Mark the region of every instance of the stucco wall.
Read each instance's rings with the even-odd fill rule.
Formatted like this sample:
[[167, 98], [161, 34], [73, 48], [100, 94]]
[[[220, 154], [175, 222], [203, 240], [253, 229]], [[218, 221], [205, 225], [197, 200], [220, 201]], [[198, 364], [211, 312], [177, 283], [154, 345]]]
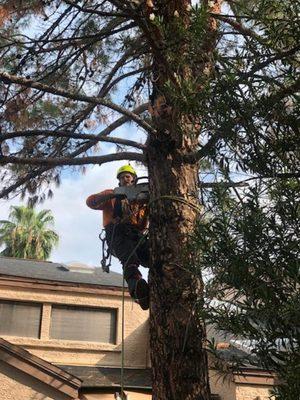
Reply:
[[211, 393], [220, 395], [222, 400], [237, 400], [236, 397], [236, 388], [235, 384], [230, 376], [226, 377], [225, 376], [218, 373], [217, 371], [213, 370], [209, 370], [209, 377]]
[[[2, 283], [0, 279], [0, 299], [39, 302], [43, 304], [41, 331], [41, 339], [32, 339], [8, 336], [3, 337], [12, 343], [20, 345], [34, 354], [50, 362], [60, 365], [96, 365], [116, 367], [120, 367], [121, 361], [121, 334], [122, 322], [121, 317], [122, 297], [120, 291], [106, 290], [93, 291], [88, 288], [77, 288], [76, 290], [59, 288], [49, 285], [25, 285], [6, 282]], [[55, 340], [49, 338], [50, 321], [52, 304], [57, 304], [113, 308], [117, 310], [117, 337], [116, 344], [84, 342], [77, 341]], [[142, 368], [149, 366], [148, 335], [148, 312], [141, 310], [139, 306], [133, 302], [127, 293], [125, 300], [125, 367]], [[215, 371], [210, 370], [210, 383], [212, 393], [220, 395], [222, 400], [268, 400], [269, 390], [272, 386], [251, 384], [246, 381], [242, 384], [228, 379], [223, 380]], [[42, 390], [35, 391], [29, 386], [24, 385], [24, 381], [12, 378], [0, 371], [0, 399], [11, 400], [25, 399], [46, 400], [54, 398], [60, 400], [60, 397], [53, 397], [43, 394]], [[130, 400], [148, 400], [152, 397], [147, 393], [130, 393]], [[94, 395], [88, 395], [89, 400], [95, 399], [104, 400], [113, 398], [111, 394], [107, 395], [98, 393]], [[35, 397], [30, 397], [33, 391]], [[11, 397], [6, 397], [8, 392]]]
[[[101, 293], [90, 293], [88, 288], [74, 293], [61, 290], [51, 290], [35, 288], [9, 287], [0, 286], [0, 298], [9, 300], [30, 301], [39, 302], [43, 303], [43, 310], [41, 330], [41, 339], [32, 339], [9, 336], [4, 336], [4, 338], [12, 343], [21, 345], [32, 353], [46, 360], [57, 364], [82, 365], [120, 366], [121, 358], [121, 328], [122, 320], [121, 315], [122, 297], [120, 292], [106, 290]], [[77, 341], [53, 340], [49, 338], [49, 334], [51, 310], [51, 304], [57, 304], [113, 308], [117, 310], [117, 339], [116, 344], [85, 342]], [[148, 346], [148, 312], [143, 310], [126, 295], [125, 300], [125, 366], [140, 368], [145, 368], [148, 363], [148, 356], [147, 352]]]
[[[114, 394], [110, 393], [100, 393], [96, 394], [86, 394], [82, 397], [80, 397], [80, 399], [85, 400], [110, 400], [114, 399]], [[148, 393], [143, 392], [145, 393], [134, 391], [125, 391], [125, 392], [128, 396], [128, 400], [150, 400], [152, 399], [152, 395]]]
[[236, 392], [236, 400], [269, 400], [270, 396], [270, 391], [272, 387], [271, 386], [249, 385], [237, 385]]
[[1, 361], [0, 362], [0, 399], [3, 400], [67, 400], [71, 398], [60, 393], [56, 390], [31, 377], [27, 374], [23, 373]]

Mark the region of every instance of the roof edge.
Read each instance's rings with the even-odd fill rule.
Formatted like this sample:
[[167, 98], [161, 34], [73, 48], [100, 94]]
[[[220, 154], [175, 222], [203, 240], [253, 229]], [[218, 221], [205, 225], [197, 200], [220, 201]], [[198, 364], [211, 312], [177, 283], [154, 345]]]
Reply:
[[82, 382], [79, 378], [52, 364], [32, 354], [20, 346], [11, 343], [0, 337], [0, 360], [13, 367], [31, 376], [45, 384], [50, 386], [55, 389], [74, 398], [78, 397], [78, 391]]
[[[71, 288], [69, 287], [76, 288], [86, 288], [98, 290], [108, 290], [116, 292], [122, 292], [122, 286], [107, 285], [95, 284], [80, 282], [70, 282], [47, 279], [36, 278], [30, 277], [24, 277], [15, 275], [11, 275], [0, 273], [0, 280], [19, 282], [28, 283], [32, 283], [44, 285], [49, 285], [54, 287]], [[129, 296], [127, 287], [125, 287], [125, 295]]]

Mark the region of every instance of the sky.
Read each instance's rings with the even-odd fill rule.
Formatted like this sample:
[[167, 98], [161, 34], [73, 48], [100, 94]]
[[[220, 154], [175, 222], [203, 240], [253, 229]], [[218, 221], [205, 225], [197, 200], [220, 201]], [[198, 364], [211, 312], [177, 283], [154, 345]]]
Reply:
[[[58, 234], [60, 238], [59, 245], [52, 252], [49, 261], [65, 263], [79, 262], [91, 266], [100, 266], [102, 255], [101, 243], [98, 237], [102, 229], [102, 212], [89, 209], [85, 202], [87, 197], [91, 194], [117, 186], [116, 172], [119, 167], [129, 163], [125, 161], [106, 163], [101, 166], [87, 166], [85, 174], [71, 172], [72, 169], [64, 170], [61, 176], [61, 186], [57, 187], [51, 187], [54, 193], [53, 197], [36, 206], [37, 210], [50, 209], [55, 219], [55, 224], [53, 228]], [[115, 130], [110, 136], [126, 138], [140, 142], [144, 142], [145, 134], [135, 124], [127, 123]], [[19, 197], [8, 200], [0, 199], [0, 220], [7, 220], [10, 207], [14, 205], [26, 205], [26, 200], [22, 201]], [[124, 91], [134, 78], [130, 78], [120, 85], [113, 98], [118, 103], [124, 96]], [[92, 155], [100, 155], [115, 152], [115, 145], [101, 143], [101, 148]], [[26, 27], [26, 34], [34, 36], [37, 32], [38, 27], [33, 19], [31, 28]], [[117, 259], [113, 257], [111, 269], [117, 272], [122, 272], [122, 267]], [[141, 177], [147, 175], [146, 169], [131, 162]], [[97, 134], [106, 126], [99, 124], [87, 133]], [[142, 275], [147, 276], [147, 269], [141, 268]], [[130, 147], [127, 151], [135, 151]], [[115, 116], [111, 112], [111, 117]]]
[[[102, 212], [89, 209], [84, 202], [90, 194], [99, 192], [105, 189], [116, 187], [118, 183], [116, 177], [116, 170], [127, 162], [122, 161], [120, 162], [113, 162], [100, 166], [87, 167], [85, 174], [67, 172], [62, 174], [62, 182], [59, 188], [53, 188], [54, 196], [52, 199], [48, 199], [42, 204], [36, 207], [38, 210], [43, 209], [49, 209], [51, 210], [55, 220], [54, 230], [59, 234], [60, 239], [58, 247], [54, 249], [50, 257], [50, 261], [62, 263], [78, 262], [92, 266], [100, 266], [100, 261], [102, 256], [101, 243], [98, 236], [102, 228]], [[126, 124], [115, 131], [112, 135], [120, 137], [128, 137], [128, 129], [130, 129], [130, 139], [140, 141], [144, 137], [139, 129], [133, 129], [133, 124]], [[0, 199], [0, 220], [4, 219], [8, 219], [9, 209], [11, 205], [26, 205], [26, 201], [21, 201], [19, 197], [11, 200], [4, 200]], [[118, 272], [122, 271], [120, 263], [113, 257], [111, 269]], [[132, 163], [137, 170], [140, 176], [144, 176], [148, 174], [145, 169]], [[101, 153], [105, 153], [109, 149], [109, 145], [101, 144]], [[147, 270], [142, 268], [143, 277], [147, 277]], [[200, 3], [194, 0], [193, 4]], [[120, 96], [120, 92], [117, 92], [117, 96]]]
[[[60, 187], [54, 189], [54, 197], [37, 206], [37, 210], [44, 209], [50, 209], [55, 219], [54, 230], [60, 235], [60, 241], [58, 247], [54, 249], [49, 260], [54, 262], [63, 263], [79, 262], [91, 266], [99, 266], [102, 256], [101, 243], [98, 236], [102, 228], [102, 212], [89, 209], [85, 203], [86, 198], [91, 194], [99, 192], [103, 190], [116, 187], [118, 184], [116, 177], [116, 172], [119, 167], [128, 163], [125, 161], [118, 161], [98, 166], [88, 167], [85, 174], [64, 174]], [[0, 220], [8, 219], [9, 209], [11, 205], [26, 205], [25, 202], [21, 202], [18, 197], [9, 201], [0, 199]], [[121, 266], [117, 259], [113, 258], [111, 269], [117, 272], [122, 272]], [[145, 175], [146, 170], [141, 167], [131, 163], [136, 169], [140, 176]], [[142, 267], [142, 272], [145, 277], [147, 276], [147, 270]]]

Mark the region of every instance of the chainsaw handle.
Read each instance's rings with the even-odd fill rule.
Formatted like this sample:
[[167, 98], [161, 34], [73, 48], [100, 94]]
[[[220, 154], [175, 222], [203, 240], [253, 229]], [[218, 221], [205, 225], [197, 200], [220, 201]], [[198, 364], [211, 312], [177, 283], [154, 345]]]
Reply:
[[140, 176], [142, 177], [137, 177], [135, 181], [135, 185], [140, 184], [138, 183], [137, 182], [142, 179], [147, 179], [148, 182], [149, 180], [148, 176]]

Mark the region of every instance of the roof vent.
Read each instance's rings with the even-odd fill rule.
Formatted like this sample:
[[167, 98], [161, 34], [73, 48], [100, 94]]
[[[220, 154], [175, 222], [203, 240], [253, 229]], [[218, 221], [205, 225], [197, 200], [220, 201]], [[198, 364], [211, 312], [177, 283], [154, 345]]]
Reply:
[[60, 266], [56, 268], [62, 271], [68, 271], [69, 272], [70, 271], [68, 267], [64, 265], [60, 265]]
[[67, 267], [69, 271], [79, 273], [92, 274], [95, 272], [95, 268], [93, 267], [88, 266], [88, 265], [77, 262], [71, 262], [73, 263], [69, 263]]

